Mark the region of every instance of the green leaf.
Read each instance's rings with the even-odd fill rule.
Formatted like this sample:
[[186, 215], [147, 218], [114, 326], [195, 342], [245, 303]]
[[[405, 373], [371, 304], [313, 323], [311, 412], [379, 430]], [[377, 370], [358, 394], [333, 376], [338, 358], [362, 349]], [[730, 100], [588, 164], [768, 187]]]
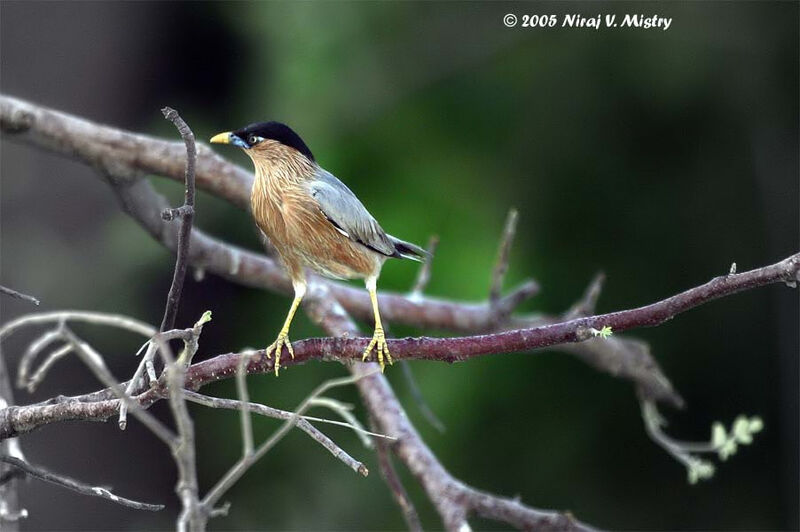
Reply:
[[720, 448], [724, 445], [728, 438], [726, 431], [722, 423], [716, 421], [712, 426], [712, 436], [711, 441], [712, 445], [715, 450]]
[[726, 461], [728, 458], [736, 453], [738, 447], [735, 439], [728, 439], [722, 446], [718, 451], [719, 456], [721, 460]]

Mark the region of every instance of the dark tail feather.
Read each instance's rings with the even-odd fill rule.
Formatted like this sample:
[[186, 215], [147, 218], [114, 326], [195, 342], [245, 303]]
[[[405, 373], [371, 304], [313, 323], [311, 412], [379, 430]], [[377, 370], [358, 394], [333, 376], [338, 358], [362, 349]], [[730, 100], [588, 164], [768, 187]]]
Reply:
[[396, 257], [414, 260], [420, 262], [426, 261], [430, 256], [427, 251], [411, 243], [403, 241], [392, 236], [388, 235], [395, 248]]

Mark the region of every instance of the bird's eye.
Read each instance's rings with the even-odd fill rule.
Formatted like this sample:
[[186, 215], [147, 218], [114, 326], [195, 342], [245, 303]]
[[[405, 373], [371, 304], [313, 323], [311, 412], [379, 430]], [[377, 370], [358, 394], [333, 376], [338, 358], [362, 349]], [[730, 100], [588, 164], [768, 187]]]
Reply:
[[255, 135], [251, 135], [249, 138], [249, 143], [250, 145], [254, 145], [258, 143], [261, 139], [262, 138]]

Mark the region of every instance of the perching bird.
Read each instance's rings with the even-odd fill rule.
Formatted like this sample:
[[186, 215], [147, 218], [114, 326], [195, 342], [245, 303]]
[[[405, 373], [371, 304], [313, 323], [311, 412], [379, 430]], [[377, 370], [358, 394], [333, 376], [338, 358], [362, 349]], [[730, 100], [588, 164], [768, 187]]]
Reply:
[[288, 335], [291, 321], [306, 291], [305, 266], [331, 278], [364, 278], [373, 306], [375, 325], [374, 336], [362, 355], [364, 361], [374, 347], [380, 366], [384, 370], [384, 356], [387, 363], [392, 364], [379, 312], [376, 291], [376, 283], [385, 260], [390, 257], [424, 260], [427, 254], [422, 248], [387, 234], [348, 187], [333, 175], [319, 166], [310, 150], [297, 133], [283, 123], [268, 122], [249, 125], [236, 131], [220, 133], [211, 138], [212, 143], [230, 144], [242, 148], [255, 164], [255, 179], [251, 194], [252, 213], [259, 228], [267, 235], [277, 251], [291, 278], [295, 296], [283, 327], [277, 338], [266, 350], [268, 358], [275, 351], [274, 373], [278, 374], [282, 345], [295, 357]]

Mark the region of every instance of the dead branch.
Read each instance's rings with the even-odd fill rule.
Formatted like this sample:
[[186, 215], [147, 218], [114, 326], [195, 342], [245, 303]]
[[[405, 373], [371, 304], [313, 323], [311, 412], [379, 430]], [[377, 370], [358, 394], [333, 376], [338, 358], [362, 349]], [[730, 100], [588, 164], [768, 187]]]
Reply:
[[439, 237], [436, 235], [432, 235], [429, 239], [427, 247], [428, 257], [422, 264], [419, 269], [417, 277], [410, 293], [410, 297], [417, 298], [422, 296], [430, 280], [433, 260], [439, 243]]
[[1, 285], [0, 286], [0, 294], [6, 295], [16, 299], [27, 301], [36, 305], [40, 305], [40, 301], [34, 297]]
[[[311, 421], [315, 421], [348, 427], [354, 430], [359, 429], [347, 423], [303, 415], [297, 422], [297, 428], [303, 431], [325, 448], [335, 457], [343, 462], [354, 471], [364, 476], [368, 475], [368, 470], [364, 464], [356, 460], [323, 433], [311, 424]], [[294, 413], [270, 407], [262, 404], [222, 398], [212, 397], [189, 391], [184, 391], [186, 398], [191, 401], [211, 408], [239, 410], [244, 406], [247, 411], [268, 417], [285, 420], [291, 419]], [[367, 434], [382, 438], [392, 438], [388, 436], [367, 432]]]
[[[375, 363], [351, 362], [347, 365], [354, 377], [363, 377], [355, 383], [377, 429], [398, 438], [391, 449], [418, 480], [435, 506], [446, 528], [451, 531], [469, 530], [467, 519], [472, 512], [510, 524], [521, 529], [590, 530], [587, 526], [567, 514], [535, 510], [515, 501], [475, 490], [456, 479], [445, 469], [419, 435], [408, 419], [390, 385]], [[306, 307], [312, 319], [330, 334], [340, 337], [359, 335], [359, 330], [347, 313], [333, 298], [325, 297], [324, 290], [308, 290]]]
[[489, 293], [489, 298], [490, 304], [496, 304], [500, 299], [504, 278], [509, 266], [510, 254], [511, 248], [516, 231], [518, 215], [518, 211], [513, 208], [509, 210], [504, 228], [498, 248], [498, 252], [494, 268], [493, 268]]
[[165, 505], [146, 503], [129, 499], [112, 493], [108, 488], [86, 484], [64, 476], [53, 473], [41, 467], [33, 465], [17, 458], [8, 456], [0, 456], [0, 462], [8, 464], [18, 469], [28, 476], [69, 489], [83, 495], [99, 497], [130, 508], [139, 510], [158, 511], [163, 509]]
[[[653, 304], [635, 309], [581, 318], [539, 327], [468, 337], [436, 338], [425, 337], [387, 340], [396, 360], [417, 359], [457, 362], [480, 356], [502, 353], [523, 352], [564, 343], [588, 341], [592, 343], [608, 342], [614, 339], [593, 338], [590, 330], [609, 326], [617, 332], [638, 327], [655, 326], [681, 313], [710, 301], [748, 289], [768, 284], [793, 282], [800, 274], [800, 254], [796, 254], [777, 263], [742, 273], [718, 277], [704, 284]], [[12, 437], [56, 421], [47, 414], [56, 408], [60, 409], [64, 420], [85, 419], [104, 419], [115, 412], [116, 404], [113, 400], [106, 403], [99, 401], [88, 404], [77, 401], [56, 405], [46, 404], [10, 407], [0, 413], [0, 438]], [[286, 367], [303, 364], [311, 360], [358, 360], [369, 338], [352, 338], [355, 332], [349, 331], [349, 337], [333, 338], [314, 338], [294, 342], [295, 358], [286, 360]], [[217, 356], [193, 365], [187, 370], [186, 387], [194, 391], [209, 383], [234, 376], [240, 357], [253, 354], [249, 352], [245, 354], [231, 353]], [[273, 360], [255, 357], [247, 366], [248, 373], [269, 373], [272, 369]], [[140, 403], [147, 406], [164, 397], [163, 383], [139, 396]], [[319, 321], [324, 320], [335, 321], [347, 316], [343, 313], [314, 317]]]
[[179, 215], [181, 222], [181, 226], [178, 234], [176, 260], [172, 282], [169, 290], [163, 319], [160, 328], [161, 332], [173, 329], [187, 267], [187, 259], [189, 248], [189, 239], [192, 228], [194, 215], [196, 149], [194, 135], [186, 123], [173, 108], [166, 107], [161, 110], [165, 118], [172, 122], [178, 130], [186, 146], [187, 161], [184, 174], [185, 184], [185, 196], [184, 203], [180, 208], [162, 211], [162, 219], [169, 222]]
[[386, 442], [380, 441], [376, 441], [376, 452], [378, 459], [379, 467], [383, 477], [401, 511], [409, 531], [414, 532], [421, 532], [423, 529], [418, 514], [393, 465], [390, 449]]

